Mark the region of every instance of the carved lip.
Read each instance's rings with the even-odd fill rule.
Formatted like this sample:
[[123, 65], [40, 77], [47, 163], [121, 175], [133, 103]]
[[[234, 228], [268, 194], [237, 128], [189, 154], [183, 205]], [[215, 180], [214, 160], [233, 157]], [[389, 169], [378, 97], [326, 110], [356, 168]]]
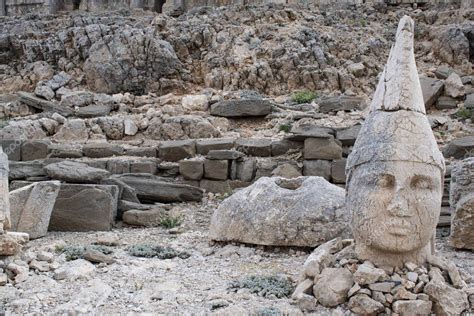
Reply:
[[387, 223], [387, 232], [393, 235], [398, 236], [406, 236], [412, 233], [413, 232], [412, 225], [410, 222], [404, 219], [400, 218], [391, 218]]

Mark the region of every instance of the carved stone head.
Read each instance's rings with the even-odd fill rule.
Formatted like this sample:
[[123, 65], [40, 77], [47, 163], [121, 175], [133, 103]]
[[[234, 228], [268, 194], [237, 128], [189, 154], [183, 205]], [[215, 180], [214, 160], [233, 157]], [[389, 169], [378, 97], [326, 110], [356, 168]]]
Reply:
[[388, 62], [381, 77], [371, 105], [371, 111], [363, 125], [347, 163], [347, 204], [352, 214], [352, 227], [356, 244], [356, 250], [359, 257], [380, 265], [398, 266], [409, 261], [423, 264], [431, 253], [432, 243], [439, 216], [443, 189], [444, 159], [438, 148], [425, 113], [424, 104], [413, 52], [413, 20], [405, 16], [400, 22], [397, 32], [395, 44], [391, 51]]

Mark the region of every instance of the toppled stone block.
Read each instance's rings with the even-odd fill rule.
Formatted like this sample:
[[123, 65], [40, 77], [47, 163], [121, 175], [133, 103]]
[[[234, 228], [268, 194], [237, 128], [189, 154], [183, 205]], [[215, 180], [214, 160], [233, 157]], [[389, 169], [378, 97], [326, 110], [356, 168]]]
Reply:
[[28, 105], [43, 111], [46, 112], [51, 112], [60, 114], [65, 117], [72, 115], [73, 111], [71, 109], [58, 105], [57, 103], [40, 98], [31, 93], [21, 91], [16, 93], [20, 96], [20, 101]]
[[102, 179], [110, 175], [108, 171], [97, 168], [91, 167], [83, 163], [71, 161], [63, 161], [61, 162], [55, 163], [47, 165], [44, 169], [49, 177], [53, 179], [59, 180], [72, 183], [99, 183]]
[[9, 195], [11, 208], [11, 216], [12, 230], [29, 234], [30, 239], [35, 239], [45, 236], [47, 233], [51, 215], [60, 189], [60, 181], [46, 181], [44, 182], [38, 182], [16, 190], [11, 191]]
[[177, 141], [165, 141], [160, 143], [158, 151], [159, 153], [159, 158], [165, 161], [170, 161], [174, 162], [179, 161], [183, 159], [193, 157], [196, 153], [196, 144], [195, 140], [179, 140]]
[[123, 213], [123, 222], [129, 225], [149, 227], [154, 227], [159, 226], [162, 220], [166, 214], [166, 210], [159, 208], [154, 208], [147, 210], [130, 210]]
[[255, 138], [255, 139], [250, 138], [248, 139], [238, 139], [236, 142], [237, 150], [245, 154], [250, 156], [261, 157], [271, 157], [271, 147], [272, 141], [269, 139], [259, 139]]
[[427, 109], [431, 108], [436, 102], [438, 98], [441, 94], [443, 91], [444, 84], [442, 80], [437, 79], [422, 77], [421, 76], [420, 81], [425, 107]]
[[272, 105], [269, 101], [261, 100], [233, 100], [221, 101], [211, 105], [210, 113], [215, 116], [232, 117], [243, 117], [260, 116], [264, 116], [270, 114], [272, 110]]
[[10, 166], [9, 179], [12, 180], [21, 180], [26, 179], [30, 177], [41, 177], [46, 176], [44, 169], [44, 162], [39, 160], [35, 161], [21, 162], [10, 162]]
[[305, 160], [320, 159], [325, 160], [342, 159], [342, 149], [341, 145], [337, 141], [332, 138], [307, 138], [304, 142], [304, 156]]
[[202, 200], [203, 193], [201, 189], [188, 185], [176, 183], [166, 182], [161, 178], [156, 176], [144, 174], [129, 174], [125, 175], [116, 175], [114, 177], [124, 182], [136, 190], [137, 195], [141, 202], [161, 202], [168, 203], [175, 202], [198, 201]]
[[62, 184], [54, 206], [49, 225], [49, 230], [54, 231], [107, 231], [111, 229], [116, 217], [119, 192], [119, 188], [114, 185], [96, 185], [74, 184]]
[[226, 138], [216, 138], [214, 139], [209, 139], [197, 140], [196, 143], [196, 150], [197, 154], [203, 155], [207, 155], [209, 151], [214, 150], [228, 150], [233, 148], [234, 146], [234, 139]]

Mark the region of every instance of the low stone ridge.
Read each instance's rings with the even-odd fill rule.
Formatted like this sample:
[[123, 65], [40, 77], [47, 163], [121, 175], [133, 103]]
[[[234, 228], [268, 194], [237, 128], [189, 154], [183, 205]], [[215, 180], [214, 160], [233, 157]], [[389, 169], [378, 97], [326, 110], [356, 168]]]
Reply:
[[197, 201], [201, 201], [204, 192], [199, 188], [189, 185], [163, 181], [163, 179], [156, 176], [145, 174], [126, 174], [124, 175], [117, 175], [116, 178], [124, 182], [136, 190], [138, 198], [143, 202], [162, 202], [167, 203], [174, 202]]
[[454, 164], [451, 174], [450, 194], [451, 222], [450, 242], [453, 247], [474, 250], [474, 181], [472, 177], [474, 168], [474, 158], [472, 157]]
[[[346, 232], [348, 227], [348, 213], [344, 207], [344, 190], [330, 183], [319, 177], [301, 177], [294, 179], [275, 178], [262, 177], [250, 186], [238, 191], [222, 202], [212, 216], [209, 235], [212, 240], [221, 241], [233, 241], [252, 244], [279, 246], [292, 246], [313, 247]], [[288, 225], [288, 223], [300, 223], [297, 225]]]
[[45, 181], [43, 182], [38, 182], [10, 192], [9, 194], [11, 209], [11, 215], [12, 231], [28, 233], [31, 240], [45, 236], [47, 233], [51, 215], [60, 189], [60, 181]]
[[460, 315], [469, 308], [468, 296], [470, 292], [455, 265], [439, 257], [431, 257], [428, 264], [419, 266], [412, 263], [406, 263], [404, 267], [400, 268], [377, 267], [370, 262], [357, 259], [353, 240], [336, 238], [321, 245], [310, 254], [304, 264], [299, 283], [294, 292], [292, 297], [303, 310], [310, 311], [315, 311], [318, 304], [328, 307], [340, 306], [346, 303], [349, 310], [357, 315], [375, 315], [381, 313], [397, 313], [401, 315], [429, 315], [433, 313], [437, 315]]
[[49, 228], [50, 231], [107, 231], [111, 229], [115, 221], [119, 196], [119, 188], [114, 185], [73, 184], [62, 184], [50, 219]]
[[61, 161], [61, 162], [49, 164], [44, 168], [48, 176], [54, 179], [72, 183], [99, 183], [104, 178], [110, 175], [110, 172], [102, 169], [91, 167], [86, 164], [78, 162], [70, 161]]
[[264, 116], [270, 114], [272, 110], [272, 105], [269, 101], [249, 99], [250, 100], [233, 100], [221, 101], [211, 105], [210, 113], [215, 116], [230, 117], [241, 117]]

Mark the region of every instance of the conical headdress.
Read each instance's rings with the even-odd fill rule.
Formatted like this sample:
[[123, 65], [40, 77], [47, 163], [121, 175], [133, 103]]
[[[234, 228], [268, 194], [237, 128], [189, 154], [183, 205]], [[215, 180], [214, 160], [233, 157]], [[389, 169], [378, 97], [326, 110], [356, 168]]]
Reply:
[[413, 47], [414, 23], [410, 17], [404, 15], [399, 24], [396, 35], [396, 41], [390, 52], [388, 60], [380, 79], [370, 107], [370, 113], [365, 121], [357, 139], [352, 152], [348, 158], [346, 172], [349, 181], [353, 169], [357, 166], [368, 162], [381, 161], [405, 161], [426, 163], [439, 167], [443, 173], [445, 168], [444, 159], [438, 147], [426, 115], [421, 87], [416, 66]]

